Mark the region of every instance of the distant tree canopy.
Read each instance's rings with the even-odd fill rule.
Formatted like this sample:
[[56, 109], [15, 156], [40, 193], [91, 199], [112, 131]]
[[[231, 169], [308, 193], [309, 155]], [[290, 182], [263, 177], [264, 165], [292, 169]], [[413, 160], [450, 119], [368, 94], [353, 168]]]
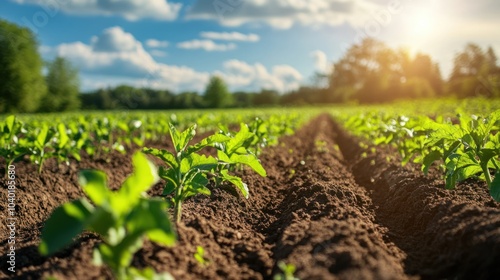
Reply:
[[393, 50], [380, 41], [369, 38], [357, 45], [353, 45], [341, 59], [334, 64], [334, 68], [329, 80], [330, 100], [336, 102], [341, 102], [353, 99], [363, 103], [392, 101], [396, 99], [430, 97], [442, 94], [443, 83], [438, 66], [431, 60], [430, 56], [420, 53], [412, 57], [404, 50]]
[[492, 48], [490, 47], [485, 51], [475, 44], [469, 43], [462, 52], [460, 52], [455, 56], [453, 69], [448, 84], [448, 91], [455, 94], [459, 97], [479, 96], [478, 95], [490, 97], [500, 97], [500, 68], [497, 64], [497, 57]]
[[233, 105], [233, 97], [229, 91], [224, 81], [221, 77], [217, 76], [212, 76], [206, 88], [203, 98], [207, 107], [212, 108], [221, 108], [228, 107]]
[[46, 81], [48, 89], [47, 95], [43, 98], [40, 110], [48, 112], [55, 112], [75, 110], [80, 107], [79, 88], [80, 83], [79, 81], [78, 70], [71, 65], [67, 60], [61, 57], [57, 57], [54, 61], [48, 63], [48, 73], [46, 77]]
[[24, 113], [35, 112], [39, 108], [42, 98], [46, 95], [47, 89], [42, 73], [43, 62], [38, 52], [38, 44], [33, 33], [29, 29], [21, 27], [0, 19], [0, 113]]

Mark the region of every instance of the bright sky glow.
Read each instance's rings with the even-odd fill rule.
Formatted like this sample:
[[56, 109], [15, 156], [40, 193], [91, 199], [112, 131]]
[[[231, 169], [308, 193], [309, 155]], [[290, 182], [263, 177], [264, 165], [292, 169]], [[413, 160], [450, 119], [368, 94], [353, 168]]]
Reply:
[[[41, 52], [46, 60], [62, 54], [80, 69], [83, 91], [105, 86], [112, 86], [124, 83], [132, 85], [146, 85], [178, 91], [189, 90], [202, 91], [211, 74], [218, 74], [224, 77], [232, 90], [248, 90], [273, 89], [283, 92], [308, 83], [314, 72], [328, 72], [332, 62], [340, 58], [347, 47], [369, 35], [385, 42], [392, 47], [407, 47], [412, 53], [419, 52], [429, 53], [440, 65], [443, 74], [446, 78], [452, 66], [452, 57], [470, 41], [485, 47], [491, 45], [500, 55], [500, 1], [496, 0], [306, 0], [283, 1], [279, 0], [241, 0], [235, 1], [183, 0], [63, 0], [7, 0], [0, 3], [0, 18], [31, 28], [39, 39]], [[215, 3], [227, 3], [222, 6]]]

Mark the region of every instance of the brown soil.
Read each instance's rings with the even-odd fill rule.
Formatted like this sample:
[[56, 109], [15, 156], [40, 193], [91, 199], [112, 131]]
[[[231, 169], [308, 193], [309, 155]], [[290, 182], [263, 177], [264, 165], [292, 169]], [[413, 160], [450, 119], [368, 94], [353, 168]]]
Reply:
[[[462, 183], [455, 191], [445, 191], [438, 173], [424, 177], [417, 167], [409, 165], [403, 168], [399, 164], [386, 162], [386, 156], [394, 153], [385, 149], [364, 157], [356, 139], [348, 135], [326, 115], [321, 115], [302, 128], [293, 136], [282, 137], [280, 145], [266, 149], [260, 159], [269, 174], [265, 179], [245, 169], [241, 174], [250, 187], [250, 198], [246, 200], [230, 186], [212, 189], [211, 197], [195, 196], [184, 204], [183, 221], [177, 225], [179, 240], [175, 247], [167, 248], [148, 242], [135, 256], [133, 265], [139, 267], [151, 266], [157, 271], [168, 271], [177, 279], [271, 279], [278, 271], [277, 261], [297, 265], [296, 276], [302, 279], [405, 279], [412, 278], [435, 279], [494, 279], [500, 274], [500, 205], [491, 199], [484, 184], [473, 180]], [[85, 158], [79, 163], [74, 162], [66, 167], [50, 160], [41, 175], [37, 175], [35, 166], [22, 162], [16, 164], [18, 217], [16, 243], [16, 274], [7, 271], [7, 223], [0, 224], [1, 237], [0, 278], [38, 279], [53, 276], [59, 279], [112, 279], [109, 269], [92, 266], [92, 248], [100, 242], [98, 237], [90, 233], [82, 234], [72, 246], [49, 258], [42, 257], [36, 252], [43, 223], [57, 206], [83, 195], [77, 183], [77, 173], [79, 169], [94, 168], [103, 170], [108, 174], [111, 187], [116, 189], [132, 170], [129, 156], [115, 153], [109, 156], [109, 162]], [[203, 267], [193, 257], [198, 245], [205, 249], [209, 264]], [[2, 215], [7, 212], [6, 199], [1, 199], [0, 208]], [[6, 197], [6, 182], [1, 180], [2, 198]], [[150, 193], [157, 194], [162, 190], [159, 183]]]

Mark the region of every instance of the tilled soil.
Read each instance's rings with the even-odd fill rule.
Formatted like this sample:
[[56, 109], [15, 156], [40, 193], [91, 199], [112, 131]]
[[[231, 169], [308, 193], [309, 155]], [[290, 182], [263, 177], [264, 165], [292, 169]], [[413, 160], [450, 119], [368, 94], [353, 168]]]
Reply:
[[[279, 260], [297, 267], [296, 276], [302, 279], [496, 279], [500, 273], [500, 205], [491, 199], [484, 183], [473, 180], [461, 183], [455, 191], [445, 191], [439, 173], [423, 176], [417, 167], [410, 165], [403, 167], [396, 163], [386, 162], [386, 156], [394, 153], [389, 149], [379, 150], [373, 154], [364, 155], [356, 139], [347, 134], [327, 115], [321, 115], [299, 130], [295, 135], [283, 137], [279, 145], [265, 150], [260, 158], [269, 175], [263, 178], [247, 170], [240, 173], [250, 189], [250, 198], [246, 200], [230, 186], [212, 188], [212, 197], [196, 196], [184, 203], [182, 223], [177, 224], [179, 239], [175, 247], [167, 248], [148, 242], [135, 256], [133, 265], [139, 267], [149, 266], [160, 272], [168, 271], [177, 279], [270, 279], [280, 270], [276, 267]], [[117, 188], [132, 170], [130, 157], [115, 153], [109, 156], [109, 161], [85, 159], [79, 163], [72, 163], [69, 167], [49, 161], [41, 175], [37, 175], [35, 166], [21, 162], [16, 164], [17, 188], [16, 274], [7, 271], [7, 228], [5, 222], [0, 225], [2, 255], [0, 259], [0, 278], [38, 279], [53, 276], [59, 279], [112, 279], [109, 269], [92, 266], [92, 248], [99, 243], [99, 237], [89, 233], [82, 234], [72, 246], [49, 258], [42, 257], [36, 252], [43, 223], [57, 206], [84, 195], [77, 183], [77, 174], [79, 169], [96, 168], [107, 172], [111, 188]], [[197, 246], [202, 246], [209, 263], [203, 266], [193, 258]], [[4, 217], [6, 212], [6, 199], [1, 199], [0, 210]], [[152, 195], [160, 193], [162, 187], [160, 183], [151, 190]], [[2, 181], [2, 197], [6, 198], [6, 183]]]

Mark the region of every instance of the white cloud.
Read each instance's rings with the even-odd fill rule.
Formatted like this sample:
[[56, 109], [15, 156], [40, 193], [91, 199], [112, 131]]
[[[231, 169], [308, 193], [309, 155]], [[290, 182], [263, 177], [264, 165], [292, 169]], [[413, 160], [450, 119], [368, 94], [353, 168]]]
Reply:
[[282, 92], [284, 92], [298, 88], [302, 79], [302, 75], [294, 68], [288, 65], [279, 65], [275, 66], [269, 71], [265, 66], [260, 63], [256, 63], [252, 65], [242, 61], [234, 59], [227, 61], [223, 64], [223, 71], [216, 72], [217, 74], [222, 76], [227, 83], [233, 88], [236, 88], [248, 90], [273, 89]]
[[110, 15], [120, 16], [130, 21], [134, 21], [145, 18], [149, 18], [159, 20], [175, 20], [182, 6], [180, 3], [171, 3], [167, 0], [86, 0], [12, 0], [20, 4], [35, 4], [43, 6], [48, 13], [55, 14], [61, 10], [69, 14], [92, 15], [97, 15], [112, 16]]
[[146, 46], [153, 48], [163, 48], [168, 47], [169, 43], [168, 41], [162, 41], [154, 39], [149, 39], [145, 41]]
[[317, 72], [326, 74], [330, 72], [331, 65], [330, 64], [328, 60], [327, 56], [324, 52], [320, 50], [315, 50], [317, 51], [313, 51], [310, 55], [314, 59], [315, 69]]
[[209, 78], [209, 73], [203, 72], [198, 72], [191, 68], [183, 66], [176, 66], [159, 63], [143, 48], [142, 44], [133, 37], [133, 35], [124, 31], [119, 27], [113, 27], [103, 31], [101, 35], [92, 38], [91, 44], [87, 44], [80, 42], [62, 44], [54, 48], [54, 55], [62, 56], [67, 58], [78, 67], [83, 74], [102, 75], [122, 78], [128, 82], [134, 84], [147, 82], [149, 84], [159, 88], [168, 88], [176, 91], [183, 90], [187, 88], [191, 89], [200, 90], [204, 87]]
[[234, 50], [236, 47], [236, 45], [232, 43], [226, 44], [218, 44], [211, 40], [200, 40], [194, 39], [196, 40], [187, 41], [178, 43], [177, 46], [182, 49], [190, 49], [188, 50], [202, 49], [209, 52], [214, 51], [225, 51]]
[[288, 65], [277, 65], [269, 69], [260, 63], [251, 64], [238, 60], [229, 60], [224, 63], [222, 70], [210, 72], [201, 72], [189, 67], [164, 64], [156, 61], [152, 56], [162, 56], [167, 54], [159, 50], [146, 51], [141, 43], [135, 39], [133, 35], [125, 31], [120, 27], [111, 27], [103, 31], [100, 35], [92, 37], [90, 44], [79, 42], [66, 43], [53, 47], [43, 46], [44, 54], [48, 56], [63, 56], [79, 68], [82, 79], [83, 90], [87, 91], [102, 87], [113, 86], [120, 84], [129, 84], [134, 86], [167, 89], [177, 92], [187, 90], [203, 91], [211, 75], [218, 74], [224, 78], [232, 90], [247, 89], [247, 90], [274, 89], [282, 92], [298, 88], [303, 76], [295, 69]]
[[257, 42], [261, 39], [260, 38], [257, 34], [244, 34], [237, 32], [203, 32], [199, 35], [203, 38], [215, 40], [238, 41], [251, 42]]
[[254, 24], [265, 24], [280, 29], [287, 29], [298, 23], [307, 26], [318, 26], [322, 25], [337, 26], [347, 23], [353, 26], [361, 26], [371, 17], [371, 13], [382, 8], [381, 4], [368, 0], [268, 0], [256, 0], [234, 1], [233, 5], [229, 2], [224, 5], [214, 5], [214, 1], [198, 0], [187, 10], [186, 19], [194, 19], [215, 20], [225, 26], [238, 26], [249, 23]]
[[150, 51], [150, 53], [152, 56], [159, 57], [165, 57], [167, 56], [167, 52], [155, 49], [154, 49]]

